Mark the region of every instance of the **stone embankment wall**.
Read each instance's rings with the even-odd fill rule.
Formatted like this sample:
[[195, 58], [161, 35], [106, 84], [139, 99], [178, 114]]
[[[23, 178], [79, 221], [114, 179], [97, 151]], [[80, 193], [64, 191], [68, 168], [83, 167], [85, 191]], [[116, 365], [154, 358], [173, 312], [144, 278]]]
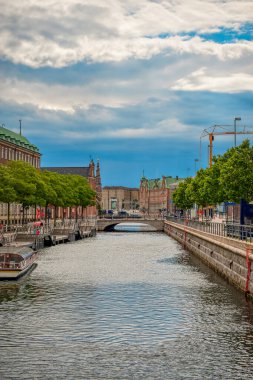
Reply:
[[253, 272], [251, 276], [251, 269], [253, 258], [253, 245], [230, 238], [215, 235], [197, 230], [174, 222], [166, 221], [164, 228], [165, 233], [172, 237], [184, 245], [186, 249], [190, 250], [209, 266], [224, 277], [231, 283], [252, 297], [253, 297]]

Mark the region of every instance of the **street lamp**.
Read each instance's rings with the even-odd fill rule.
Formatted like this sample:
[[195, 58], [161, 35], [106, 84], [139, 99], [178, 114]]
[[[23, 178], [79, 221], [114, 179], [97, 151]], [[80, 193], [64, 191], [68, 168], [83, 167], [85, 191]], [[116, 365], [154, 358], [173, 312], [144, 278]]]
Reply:
[[234, 145], [236, 148], [236, 121], [241, 121], [241, 117], [235, 117], [234, 120]]
[[199, 160], [199, 159], [196, 158], [194, 161], [195, 161], [195, 175], [196, 173], [196, 165]]

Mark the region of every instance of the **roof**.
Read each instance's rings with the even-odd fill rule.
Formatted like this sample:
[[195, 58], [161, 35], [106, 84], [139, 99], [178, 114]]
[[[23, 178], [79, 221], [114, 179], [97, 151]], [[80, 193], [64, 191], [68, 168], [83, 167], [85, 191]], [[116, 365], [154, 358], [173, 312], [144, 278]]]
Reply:
[[88, 178], [89, 176], [89, 167], [42, 167], [41, 170], [43, 171], [47, 170], [45, 171], [55, 172], [59, 174], [70, 174], [79, 175]]
[[171, 176], [165, 176], [161, 178], [152, 179], [148, 179], [144, 177], [141, 178], [141, 182], [144, 183], [146, 182], [148, 187], [148, 190], [159, 189], [163, 188], [162, 187], [163, 179], [165, 182], [165, 188], [169, 188], [170, 186], [171, 185], [179, 182], [183, 180], [179, 178], [174, 178]]
[[39, 153], [39, 149], [34, 145], [29, 142], [25, 137], [12, 131], [0, 126], [0, 140], [2, 140], [6, 141], [35, 152]]
[[0, 247], [0, 255], [3, 254], [17, 254], [21, 256], [25, 259], [32, 255], [35, 251], [28, 247], [24, 247], [6, 246], [2, 246], [4, 247]]

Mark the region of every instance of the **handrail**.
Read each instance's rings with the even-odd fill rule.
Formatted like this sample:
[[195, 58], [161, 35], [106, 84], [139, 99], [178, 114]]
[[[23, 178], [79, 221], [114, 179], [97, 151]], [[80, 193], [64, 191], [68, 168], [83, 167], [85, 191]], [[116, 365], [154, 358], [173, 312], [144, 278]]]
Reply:
[[252, 242], [253, 240], [253, 225], [243, 225], [227, 223], [220, 223], [209, 221], [200, 221], [186, 218], [174, 217], [167, 217], [166, 219], [175, 223], [183, 225], [187, 223], [187, 226], [197, 230], [209, 233], [218, 236], [228, 237], [240, 240]]

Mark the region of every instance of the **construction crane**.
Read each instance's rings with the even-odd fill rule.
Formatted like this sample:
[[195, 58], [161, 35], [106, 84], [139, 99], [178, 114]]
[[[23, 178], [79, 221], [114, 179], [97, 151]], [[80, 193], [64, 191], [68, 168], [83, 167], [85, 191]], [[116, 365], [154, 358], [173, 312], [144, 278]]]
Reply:
[[213, 155], [213, 146], [214, 136], [219, 135], [236, 135], [249, 134], [253, 134], [253, 131], [246, 131], [246, 127], [245, 125], [243, 131], [235, 132], [235, 130], [231, 131], [226, 128], [230, 127], [234, 127], [231, 125], [215, 125], [207, 129], [204, 129], [200, 137], [200, 164], [201, 162], [201, 153], [202, 155], [201, 148], [201, 144], [202, 138], [206, 137], [207, 135], [209, 138], [209, 154], [208, 152], [209, 167], [213, 166], [212, 165]]

